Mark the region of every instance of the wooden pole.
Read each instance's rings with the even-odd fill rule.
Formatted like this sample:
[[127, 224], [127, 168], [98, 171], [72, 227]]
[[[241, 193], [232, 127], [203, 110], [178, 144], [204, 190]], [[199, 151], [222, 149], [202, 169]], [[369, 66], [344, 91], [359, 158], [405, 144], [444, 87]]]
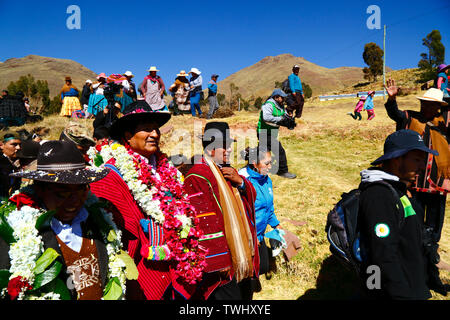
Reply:
[[386, 34], [386, 25], [384, 25], [383, 45], [383, 102], [385, 99], [386, 92], [384, 86], [386, 85], [385, 72], [386, 54], [386, 48], [385, 44]]

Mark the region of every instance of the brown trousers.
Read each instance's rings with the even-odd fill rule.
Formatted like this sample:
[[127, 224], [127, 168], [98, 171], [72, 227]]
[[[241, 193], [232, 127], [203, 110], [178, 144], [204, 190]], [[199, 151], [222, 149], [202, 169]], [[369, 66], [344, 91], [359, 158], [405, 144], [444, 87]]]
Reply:
[[299, 94], [301, 93], [296, 93], [295, 97], [292, 93], [287, 97], [286, 102], [286, 110], [290, 113], [291, 113], [295, 111], [295, 115], [296, 119], [301, 117], [304, 104], [304, 100], [303, 95]]

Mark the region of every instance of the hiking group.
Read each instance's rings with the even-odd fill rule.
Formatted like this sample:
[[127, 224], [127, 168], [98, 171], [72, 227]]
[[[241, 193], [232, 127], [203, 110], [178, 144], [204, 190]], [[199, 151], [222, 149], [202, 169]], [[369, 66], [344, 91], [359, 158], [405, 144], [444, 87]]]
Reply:
[[[236, 141], [226, 121], [207, 121], [201, 137], [203, 153], [176, 167], [170, 157], [160, 149], [161, 129], [175, 114], [186, 112], [201, 115], [202, 73], [196, 68], [190, 69], [191, 78], [182, 70], [169, 90], [173, 95], [171, 111], [164, 101], [165, 85], [153, 66], [137, 91], [131, 71], [121, 75], [98, 75], [96, 84], [86, 80], [81, 101], [77, 102], [78, 91], [68, 76], [61, 92], [62, 116], [72, 116], [75, 111], [82, 117], [93, 115], [93, 134], [79, 121], [71, 121], [60, 134], [59, 140], [44, 140], [37, 134], [25, 137], [15, 132], [4, 133], [1, 144], [1, 195], [4, 199], [0, 208], [0, 293], [4, 299], [151, 300], [251, 300], [254, 293], [262, 290], [259, 279], [264, 273], [268, 280], [274, 271], [274, 256], [281, 254], [289, 260], [288, 250], [298, 250], [297, 237], [281, 226], [275, 212], [273, 187], [269, 172], [291, 180], [297, 177], [288, 170], [286, 152], [278, 137], [280, 126], [293, 131], [303, 111], [304, 97], [299, 74], [299, 66], [295, 65], [283, 89], [275, 89], [262, 106], [256, 128], [258, 145], [240, 151], [247, 165], [238, 171], [230, 165], [230, 155]], [[420, 100], [420, 112], [399, 110], [396, 101], [398, 87], [389, 79], [386, 88], [389, 98], [385, 105], [388, 114], [397, 124], [397, 130], [386, 138], [383, 155], [371, 163], [373, 167], [361, 172], [362, 181], [358, 189], [344, 196], [328, 216], [327, 233], [332, 253], [357, 270], [364, 288], [362, 298], [375, 299], [429, 299], [431, 289], [444, 295], [450, 287], [440, 281], [438, 247], [443, 225], [450, 170], [448, 138], [448, 98], [443, 92], [447, 82], [437, 81], [440, 87], [427, 90]], [[210, 119], [217, 107], [217, 75], [213, 74], [209, 85]], [[368, 286], [372, 278], [366, 271], [374, 267], [380, 272], [379, 285]], [[269, 224], [273, 230], [265, 232]]]

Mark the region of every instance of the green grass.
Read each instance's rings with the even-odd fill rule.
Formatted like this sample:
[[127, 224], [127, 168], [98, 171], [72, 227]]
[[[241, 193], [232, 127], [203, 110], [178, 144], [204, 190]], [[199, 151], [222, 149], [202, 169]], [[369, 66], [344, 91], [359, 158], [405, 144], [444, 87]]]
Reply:
[[[283, 128], [280, 132], [280, 139], [287, 153], [289, 170], [297, 175], [297, 179], [292, 180], [271, 176], [273, 181], [275, 209], [282, 226], [298, 236], [303, 247], [290, 262], [278, 261], [278, 271], [270, 281], [261, 276], [262, 291], [254, 295], [254, 299], [275, 299], [279, 300], [306, 299], [345, 299], [353, 297], [356, 293], [355, 284], [356, 280], [352, 273], [342, 267], [330, 254], [324, 229], [328, 212], [339, 199], [341, 194], [356, 187], [360, 181], [359, 172], [370, 166], [370, 162], [382, 155], [384, 139], [387, 135], [395, 130], [395, 124], [387, 117], [382, 98], [374, 98], [376, 118], [369, 122], [364, 112], [362, 121], [355, 121], [345, 113], [353, 110], [356, 100], [316, 102], [307, 102], [297, 126], [292, 132]], [[249, 139], [248, 144], [256, 145], [256, 126], [259, 114], [255, 112], [240, 111], [230, 118], [218, 119], [229, 123], [233, 133], [237, 133], [238, 137], [245, 133]], [[443, 261], [450, 262], [450, 222], [447, 214], [440, 243], [440, 254]], [[25, 127], [29, 128], [45, 125], [51, 128], [50, 138], [57, 138], [67, 120], [54, 115], [41, 123]], [[173, 117], [165, 127], [184, 128], [192, 135], [194, 131], [194, 120], [190, 115]], [[400, 109], [418, 109], [419, 104], [414, 95], [397, 98]], [[171, 136], [173, 128], [161, 138], [162, 150], [170, 154], [178, 141]], [[237, 169], [244, 165], [235, 152], [233, 164]], [[296, 226], [283, 219], [304, 221], [308, 224], [301, 226]], [[441, 271], [441, 278], [450, 284], [450, 272]], [[450, 298], [433, 293], [433, 299], [437, 300]], [[184, 152], [187, 157], [193, 155], [192, 147]], [[206, 119], [196, 120], [201, 122], [201, 128], [206, 124]], [[86, 121], [87, 126], [92, 122]]]

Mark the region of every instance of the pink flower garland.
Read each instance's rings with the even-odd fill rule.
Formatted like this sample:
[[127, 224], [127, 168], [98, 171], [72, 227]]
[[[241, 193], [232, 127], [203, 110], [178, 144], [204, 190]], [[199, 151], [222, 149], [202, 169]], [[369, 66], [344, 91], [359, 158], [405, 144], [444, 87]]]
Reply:
[[[195, 226], [198, 225], [198, 220], [195, 216], [194, 207], [190, 205], [188, 198], [184, 191], [182, 184], [177, 180], [177, 169], [170, 164], [165, 153], [157, 152], [156, 156], [157, 162], [156, 171], [160, 179], [151, 173], [151, 167], [145, 159], [140, 155], [132, 151], [129, 145], [125, 143], [125, 148], [132, 157], [136, 169], [139, 175], [139, 180], [146, 184], [149, 188], [154, 187], [157, 191], [152, 199], [160, 201], [160, 208], [164, 215], [165, 219], [163, 224], [165, 241], [170, 250], [169, 259], [174, 259], [177, 261], [176, 274], [190, 284], [196, 284], [202, 277], [203, 271], [206, 266], [205, 258], [207, 250], [200, 247], [198, 239], [203, 235], [202, 231], [196, 229]], [[190, 218], [193, 225], [184, 239], [180, 235], [182, 228], [182, 222], [174, 216], [183, 215]]]

